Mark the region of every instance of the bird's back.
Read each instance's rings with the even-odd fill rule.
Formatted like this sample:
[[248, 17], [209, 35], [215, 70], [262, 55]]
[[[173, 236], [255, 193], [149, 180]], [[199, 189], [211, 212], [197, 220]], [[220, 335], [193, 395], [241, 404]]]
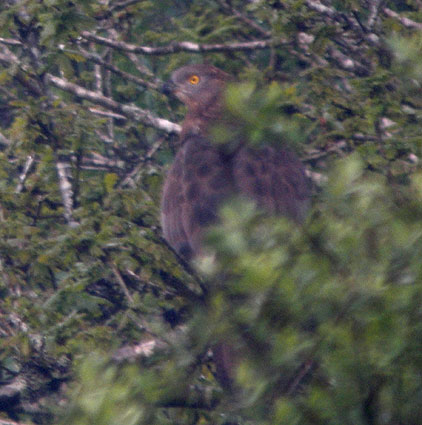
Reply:
[[240, 194], [245, 195], [256, 202], [257, 206], [271, 213], [285, 215], [297, 222], [302, 222], [309, 205], [310, 190], [308, 180], [304, 172], [304, 167], [295, 154], [286, 149], [280, 149], [270, 146], [265, 146], [261, 148], [253, 148], [245, 147], [239, 150], [234, 159], [232, 166], [232, 172], [236, 188]]
[[242, 195], [256, 202], [257, 206], [271, 213], [285, 215], [299, 222], [304, 218], [309, 202], [309, 188], [302, 164], [292, 152], [268, 146], [261, 148], [242, 147], [231, 155], [223, 154], [217, 145], [212, 144], [205, 138], [193, 135], [187, 138], [178, 152], [165, 182], [162, 203], [162, 221], [164, 236], [177, 252], [186, 258], [200, 254], [204, 229], [218, 220], [218, 211], [223, 202], [236, 195]]

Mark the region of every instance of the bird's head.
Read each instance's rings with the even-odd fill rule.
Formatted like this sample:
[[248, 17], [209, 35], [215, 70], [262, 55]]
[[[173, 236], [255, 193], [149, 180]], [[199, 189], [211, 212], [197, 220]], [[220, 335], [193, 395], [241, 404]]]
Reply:
[[165, 83], [162, 89], [163, 93], [167, 95], [171, 94], [175, 96], [191, 109], [205, 108], [218, 101], [227, 81], [231, 79], [230, 75], [219, 69], [213, 66], [205, 64], [198, 64], [194, 65], [189, 65], [179, 68], [173, 72], [169, 81]]

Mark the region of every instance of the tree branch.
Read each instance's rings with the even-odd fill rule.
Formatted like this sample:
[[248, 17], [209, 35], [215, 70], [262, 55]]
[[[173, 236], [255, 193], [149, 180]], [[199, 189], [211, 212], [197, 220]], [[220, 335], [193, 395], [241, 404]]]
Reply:
[[370, 0], [369, 4], [370, 14], [367, 21], [367, 26], [369, 30], [372, 30], [374, 26], [379, 15], [380, 9], [382, 5], [384, 2], [384, 0]]
[[111, 17], [114, 12], [117, 12], [124, 9], [129, 6], [140, 2], [144, 0], [127, 0], [115, 4], [110, 6], [105, 12], [101, 14], [96, 16], [96, 19], [99, 20], [107, 19], [107, 18]]
[[70, 172], [70, 164], [62, 158], [57, 157], [56, 162], [56, 166], [59, 183], [59, 186], [63, 204], [64, 210], [64, 215], [67, 222], [71, 227], [75, 227], [79, 224], [73, 218], [73, 190], [72, 185], [69, 178]]
[[17, 186], [14, 193], [18, 193], [22, 192], [26, 180], [29, 172], [33, 165], [35, 161], [35, 156], [33, 155], [29, 155], [25, 163], [24, 168], [20, 176], [19, 177], [19, 181]]
[[64, 50], [67, 52], [83, 56], [86, 59], [92, 62], [101, 66], [117, 75], [123, 77], [126, 81], [130, 81], [140, 86], [145, 87], [156, 90], [158, 87], [158, 85], [135, 76], [134, 75], [121, 70], [110, 63], [103, 60], [98, 54], [88, 52], [80, 47], [78, 51]]
[[[102, 106], [116, 113], [121, 114], [129, 118], [142, 123], [147, 126], [156, 128], [170, 134], [176, 134], [180, 133], [181, 129], [180, 125], [164, 119], [154, 116], [150, 111], [144, 110], [134, 105], [124, 105], [117, 102], [110, 98], [84, 88], [54, 75], [48, 73], [44, 75], [45, 81], [65, 91], [72, 93], [80, 98], [85, 99]], [[20, 83], [29, 89], [33, 95], [41, 96], [42, 92], [38, 84], [21, 73], [17, 73], [14, 77], [18, 79]], [[5, 53], [0, 53], [0, 62], [9, 65], [19, 62], [18, 58], [10, 51]]]
[[85, 99], [102, 106], [112, 111], [142, 123], [148, 126], [154, 127], [167, 133], [180, 133], [181, 129], [180, 125], [155, 116], [150, 112], [133, 105], [124, 105], [117, 102], [112, 99], [89, 90], [61, 78], [48, 74], [45, 76], [49, 82], [55, 86], [61, 89], [74, 94], [80, 98]]
[[136, 45], [119, 41], [112, 40], [104, 37], [98, 36], [87, 31], [83, 31], [81, 35], [88, 40], [94, 41], [100, 44], [115, 48], [116, 49], [128, 52], [149, 55], [166, 55], [181, 52], [202, 53], [206, 52], [227, 51], [258, 50], [280, 45], [286, 42], [281, 39], [258, 40], [247, 42], [236, 42], [224, 44], [200, 44], [186, 41], [184, 42], [176, 42], [166, 46], [157, 47], [143, 46]]
[[117, 281], [121, 288], [124, 294], [128, 301], [129, 306], [132, 306], [134, 302], [132, 297], [123, 279], [123, 278], [114, 261], [109, 260], [109, 264]]
[[396, 19], [403, 25], [407, 28], [411, 28], [419, 30], [422, 30], [422, 23], [417, 22], [410, 19], [406, 17], [400, 15], [394, 11], [388, 8], [384, 8], [383, 10], [384, 14], [392, 18]]
[[262, 34], [263, 36], [267, 37], [271, 37], [271, 32], [266, 30], [253, 20], [248, 17], [244, 14], [236, 9], [230, 4], [225, 0], [217, 0], [217, 1], [222, 7], [230, 12], [238, 19], [250, 27], [251, 27]]
[[150, 77], [154, 77], [154, 75], [146, 66], [142, 64], [136, 55], [136, 54], [128, 52], [125, 52], [126, 56], [132, 61], [135, 67], [139, 73], [148, 75]]
[[11, 143], [9, 139], [7, 139], [0, 131], [0, 144], [7, 146], [9, 146]]
[[[91, 107], [87, 109], [92, 113], [101, 116], [109, 118], [111, 118], [119, 120], [127, 120], [127, 117], [123, 115], [115, 113], [108, 111], [103, 110], [94, 108], [95, 107]], [[0, 142], [1, 144], [1, 140]]]
[[7, 45], [14, 46], [22, 46], [22, 43], [18, 40], [12, 39], [8, 39], [0, 37], [0, 43]]
[[133, 180], [134, 176], [136, 176], [144, 166], [146, 161], [152, 158], [152, 157], [155, 153], [161, 146], [164, 141], [164, 138], [160, 138], [155, 142], [153, 144], [144, 157], [140, 159], [140, 161], [138, 165], [120, 182], [119, 187], [120, 188], [127, 186], [125, 185], [130, 185], [131, 187], [135, 187], [135, 183]]
[[338, 66], [342, 69], [346, 71], [355, 73], [356, 75], [363, 76], [367, 76], [370, 71], [366, 66], [344, 54], [339, 50], [332, 47], [328, 47], [328, 53], [331, 59], [336, 62]]
[[[120, 161], [115, 159], [107, 158], [96, 152], [91, 152], [84, 155], [82, 161], [81, 168], [85, 169], [98, 170], [111, 170], [122, 169], [124, 165], [123, 161]], [[72, 157], [72, 161], [76, 159], [75, 157]]]
[[127, 345], [120, 348], [115, 351], [112, 356], [113, 360], [119, 363], [130, 361], [134, 361], [140, 358], [148, 358], [153, 354], [157, 352], [157, 349], [162, 350], [168, 349], [168, 345], [163, 342], [161, 342], [156, 339], [149, 339], [151, 340], [142, 341], [135, 345]]

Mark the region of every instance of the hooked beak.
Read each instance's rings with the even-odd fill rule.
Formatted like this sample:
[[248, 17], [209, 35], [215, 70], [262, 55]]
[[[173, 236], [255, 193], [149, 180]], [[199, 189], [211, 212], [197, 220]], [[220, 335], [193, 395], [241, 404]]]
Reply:
[[167, 96], [168, 96], [173, 94], [176, 86], [175, 85], [172, 81], [166, 81], [162, 86], [160, 92]]

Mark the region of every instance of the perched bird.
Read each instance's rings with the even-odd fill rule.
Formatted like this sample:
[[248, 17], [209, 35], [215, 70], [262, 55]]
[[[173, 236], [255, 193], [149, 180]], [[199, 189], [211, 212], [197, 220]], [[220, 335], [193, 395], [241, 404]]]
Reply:
[[[303, 165], [295, 155], [287, 149], [277, 148], [269, 144], [258, 148], [249, 146], [246, 140], [231, 140], [226, 144], [213, 143], [212, 132], [213, 126], [226, 123], [231, 119], [225, 112], [224, 91], [228, 82], [232, 81], [232, 76], [213, 66], [202, 64], [184, 66], [174, 71], [170, 79], [163, 87], [164, 94], [173, 94], [187, 106], [187, 112], [179, 139], [177, 154], [165, 180], [162, 196], [161, 219], [164, 237], [178, 254], [188, 260], [200, 255], [203, 251], [203, 240], [204, 230], [218, 220], [218, 208], [224, 201], [234, 195], [243, 195], [256, 202], [257, 206], [262, 208], [273, 214], [285, 215], [300, 223], [309, 205], [310, 192]], [[217, 377], [223, 386], [230, 389], [233, 381], [233, 369], [236, 363], [237, 355], [232, 345], [228, 342], [220, 342], [213, 347], [214, 357], [217, 368]], [[230, 126], [237, 124], [229, 121]]]
[[213, 143], [211, 129], [217, 124], [226, 122], [224, 99], [224, 91], [228, 82], [233, 80], [231, 76], [218, 68], [207, 64], [197, 64], [182, 67], [173, 72], [170, 79], [163, 87], [164, 94], [173, 94], [187, 106], [187, 114], [183, 122], [176, 156], [165, 180], [162, 196], [161, 219], [164, 237], [179, 255], [189, 260], [201, 253], [204, 230], [211, 224], [217, 221], [218, 209], [222, 202], [234, 195], [243, 195], [255, 201], [258, 206], [272, 213], [285, 215], [299, 222], [303, 219], [309, 204], [310, 191], [303, 165], [295, 155], [287, 149], [277, 148], [271, 145], [255, 148], [248, 146], [247, 140], [238, 140], [230, 141], [230, 150], [221, 144]]

